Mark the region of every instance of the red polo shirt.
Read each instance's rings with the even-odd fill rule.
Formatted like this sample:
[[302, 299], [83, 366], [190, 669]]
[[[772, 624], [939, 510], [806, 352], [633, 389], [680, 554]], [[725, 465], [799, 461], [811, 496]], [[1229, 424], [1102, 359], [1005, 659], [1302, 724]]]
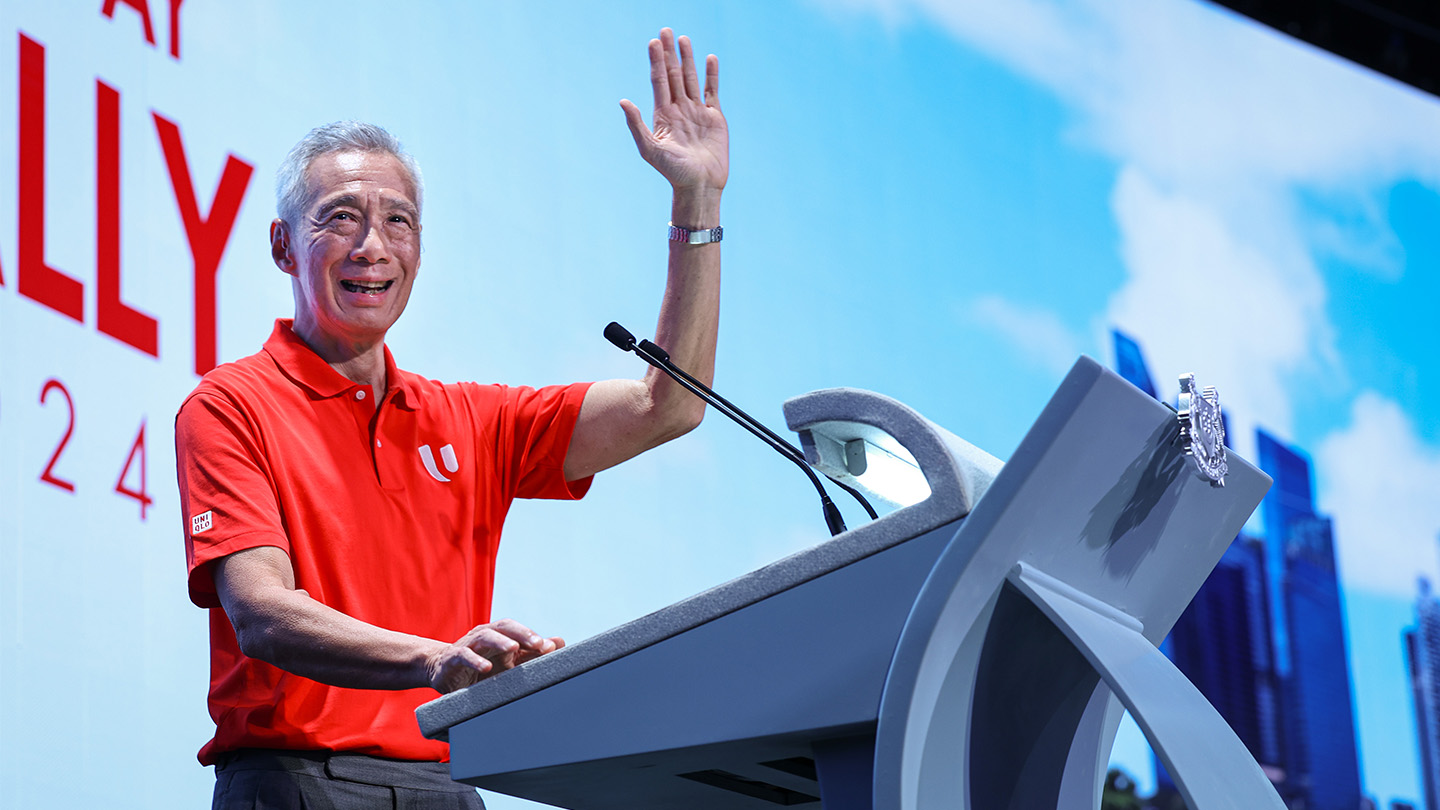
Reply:
[[400, 370], [385, 349], [388, 391], [381, 403], [370, 386], [353, 383], [329, 366], [280, 319], [261, 352], [209, 372], [182, 405], [176, 420], [177, 465], [192, 601], [210, 610], [212, 672], [208, 703], [218, 731], [198, 756], [207, 765], [223, 752], [248, 747], [348, 751], [404, 759], [439, 761], [448, 757], [448, 746], [419, 735], [414, 708], [437, 695], [433, 690], [380, 691], [331, 687], [242, 655], [216, 594], [210, 562], [248, 547], [275, 546], [289, 553], [298, 586], [319, 601], [356, 619], [397, 631], [450, 642], [489, 619], [494, 563], [504, 518], [515, 497], [580, 498], [591, 481], [564, 482], [563, 464], [587, 384], [537, 389], [467, 383], [443, 384]]

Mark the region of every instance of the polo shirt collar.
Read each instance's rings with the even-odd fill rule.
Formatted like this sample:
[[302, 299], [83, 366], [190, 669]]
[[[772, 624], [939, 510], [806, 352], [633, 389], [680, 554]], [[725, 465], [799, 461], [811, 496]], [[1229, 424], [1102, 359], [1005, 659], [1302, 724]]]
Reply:
[[[264, 344], [264, 349], [287, 377], [316, 396], [323, 398], [333, 397], [354, 390], [358, 384], [342, 375], [321, 358], [293, 330], [293, 319], [276, 319], [271, 335]], [[420, 398], [410, 382], [398, 368], [389, 349], [384, 346], [384, 357], [387, 384], [394, 397], [396, 404], [411, 410], [419, 409]]]

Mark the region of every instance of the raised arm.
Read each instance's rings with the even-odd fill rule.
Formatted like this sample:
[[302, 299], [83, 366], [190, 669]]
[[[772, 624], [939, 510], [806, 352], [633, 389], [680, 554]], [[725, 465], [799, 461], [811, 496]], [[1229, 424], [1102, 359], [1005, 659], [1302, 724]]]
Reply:
[[[670, 182], [672, 189], [671, 223], [691, 231], [719, 227], [721, 194], [728, 177], [728, 130], [718, 99], [718, 57], [707, 56], [704, 86], [700, 85], [690, 40], [666, 28], [648, 44], [654, 102], [653, 129], [647, 127], [637, 106], [627, 99], [620, 103], [641, 156]], [[593, 384], [584, 400], [565, 463], [565, 476], [572, 481], [601, 471], [695, 428], [703, 417], [703, 403], [652, 367], [642, 380], [613, 380]], [[654, 341], [667, 350], [675, 363], [708, 384], [713, 380], [719, 309], [721, 248], [719, 243], [693, 245], [670, 241], [667, 278]]]

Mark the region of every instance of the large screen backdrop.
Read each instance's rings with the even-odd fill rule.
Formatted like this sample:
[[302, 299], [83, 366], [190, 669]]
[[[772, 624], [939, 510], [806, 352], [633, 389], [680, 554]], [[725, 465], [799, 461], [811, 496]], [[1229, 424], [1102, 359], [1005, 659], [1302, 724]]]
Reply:
[[[426, 175], [423, 272], [390, 345], [401, 365], [433, 377], [535, 385], [642, 373], [599, 335], [611, 319], [649, 336], [663, 285], [668, 188], [636, 155], [617, 100], [651, 104], [644, 43], [666, 24], [721, 57], [721, 96], [732, 130], [732, 174], [725, 202], [725, 286], [717, 386], [778, 427], [782, 399], [815, 388], [848, 384], [893, 395], [992, 453], [1006, 457], [1078, 353], [1113, 362], [1112, 328], [1139, 343], [1165, 399], [1183, 371], [1220, 388], [1236, 451], [1255, 459], [1257, 427], [1313, 463], [1316, 510], [1333, 518], [1364, 792], [1381, 800], [1418, 800], [1424, 789], [1402, 633], [1417, 621], [1417, 575], [1436, 576], [1440, 505], [1440, 340], [1431, 309], [1440, 294], [1440, 104], [1193, 0], [966, 3], [923, 0], [693, 4], [630, 2], [319, 4], [201, 0], [14, 1], [0, 6], [0, 806], [195, 807], [207, 802], [212, 776], [193, 759], [208, 735], [206, 615], [188, 602], [174, 471], [173, 413], [204, 370], [258, 350], [276, 318], [292, 314], [289, 283], [267, 256], [275, 168], [289, 147], [313, 125], [355, 117], [389, 126], [419, 158]], [[517, 504], [501, 552], [495, 612], [576, 641], [825, 538], [820, 512], [798, 473], [714, 416], [692, 435], [602, 475], [581, 504]], [[1139, 734], [1127, 725], [1114, 757], [1148, 789], [1155, 777]], [[734, 665], [763, 667], [770, 639], [757, 639]]]

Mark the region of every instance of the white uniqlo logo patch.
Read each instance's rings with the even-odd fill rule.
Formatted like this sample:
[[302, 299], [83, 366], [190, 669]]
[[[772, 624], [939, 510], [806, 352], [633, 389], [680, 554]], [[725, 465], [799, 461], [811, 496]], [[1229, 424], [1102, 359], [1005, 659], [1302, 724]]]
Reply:
[[192, 517], [192, 534], [198, 534], [210, 529], [213, 525], [212, 510], [208, 510], [203, 513]]

